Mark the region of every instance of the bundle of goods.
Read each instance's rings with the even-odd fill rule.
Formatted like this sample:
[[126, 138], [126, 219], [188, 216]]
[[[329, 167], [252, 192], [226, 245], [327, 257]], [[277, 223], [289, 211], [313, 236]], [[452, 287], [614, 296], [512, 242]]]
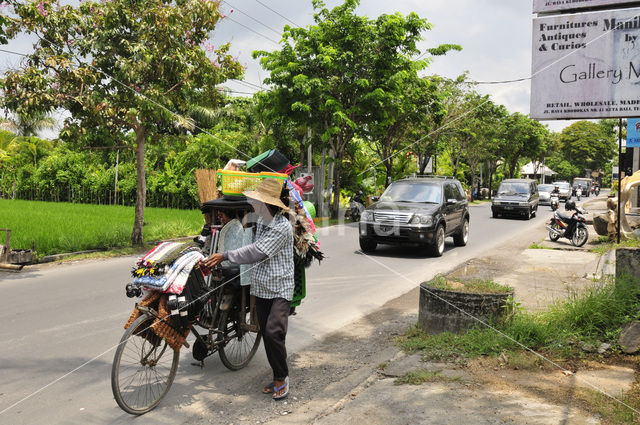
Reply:
[[188, 243], [164, 242], [158, 245], [138, 261], [132, 272], [133, 278], [133, 285], [175, 294], [181, 294], [189, 276], [195, 265], [201, 261], [204, 257], [198, 248]]
[[133, 282], [127, 285], [126, 289], [128, 297], [143, 296], [142, 300], [138, 302], [125, 327], [129, 327], [140, 314], [139, 306], [145, 306], [150, 307], [157, 311], [158, 315], [150, 328], [152, 332], [166, 340], [171, 347], [176, 350], [182, 345], [188, 334], [188, 324], [194, 322], [202, 308], [208, 299], [207, 285], [203, 273], [198, 265], [204, 257], [198, 248], [189, 243], [163, 242], [155, 247], [144, 256], [138, 260], [132, 271]]

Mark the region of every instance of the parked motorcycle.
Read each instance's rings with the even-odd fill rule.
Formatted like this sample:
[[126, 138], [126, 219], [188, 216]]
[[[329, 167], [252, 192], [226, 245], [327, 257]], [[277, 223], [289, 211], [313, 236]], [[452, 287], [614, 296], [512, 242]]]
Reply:
[[556, 210], [547, 227], [546, 228], [549, 232], [549, 236], [550, 240], [555, 242], [562, 237], [569, 239], [574, 246], [579, 247], [585, 244], [588, 239], [588, 232], [584, 215], [587, 212], [581, 208], [576, 206], [575, 201], [569, 199], [564, 206], [567, 211], [573, 211], [572, 216], [565, 215]]
[[552, 211], [558, 210], [557, 209], [559, 205], [559, 197], [557, 193], [551, 193], [550, 198], [550, 204]]
[[359, 190], [359, 192], [352, 196], [349, 201], [349, 207], [345, 213], [345, 218], [349, 218], [353, 221], [359, 221], [362, 212], [365, 209], [363, 196], [364, 196], [363, 192]]

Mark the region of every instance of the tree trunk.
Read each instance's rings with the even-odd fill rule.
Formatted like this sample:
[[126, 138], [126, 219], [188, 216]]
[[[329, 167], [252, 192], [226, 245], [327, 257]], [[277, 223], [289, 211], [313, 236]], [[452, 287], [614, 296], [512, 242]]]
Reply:
[[336, 219], [339, 217], [340, 193], [341, 188], [340, 181], [341, 166], [342, 164], [341, 159], [342, 155], [335, 154], [336, 158], [334, 163], [333, 186], [333, 201], [332, 205], [331, 218]]
[[392, 171], [393, 159], [389, 157], [387, 157], [387, 158], [384, 162], [384, 164], [386, 172], [385, 184], [385, 188], [389, 186], [392, 181]]
[[299, 143], [299, 164], [304, 164], [305, 162], [306, 149], [307, 141], [307, 135], [303, 135]]
[[134, 130], [136, 135], [136, 149], [135, 153], [136, 157], [137, 185], [134, 224], [131, 239], [134, 246], [143, 244], [143, 236], [144, 210], [146, 202], [146, 180], [144, 160], [144, 149], [146, 137], [145, 128], [141, 125], [137, 125]]

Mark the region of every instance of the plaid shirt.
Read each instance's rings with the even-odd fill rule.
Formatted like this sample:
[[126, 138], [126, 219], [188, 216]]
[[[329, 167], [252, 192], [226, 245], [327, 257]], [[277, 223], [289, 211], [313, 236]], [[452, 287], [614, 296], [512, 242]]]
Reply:
[[278, 213], [269, 224], [265, 225], [263, 220], [260, 216], [257, 220], [255, 246], [268, 257], [255, 264], [252, 271], [251, 295], [266, 299], [281, 298], [291, 301], [293, 296], [294, 286], [293, 227], [286, 217]]

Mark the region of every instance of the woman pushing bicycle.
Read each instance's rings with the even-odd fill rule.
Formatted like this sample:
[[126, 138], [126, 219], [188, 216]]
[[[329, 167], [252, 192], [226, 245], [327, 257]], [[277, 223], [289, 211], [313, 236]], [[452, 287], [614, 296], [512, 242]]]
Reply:
[[238, 264], [255, 264], [251, 270], [251, 295], [255, 296], [258, 320], [264, 341], [265, 351], [273, 373], [273, 381], [263, 388], [263, 393], [272, 394], [275, 400], [284, 399], [289, 393], [289, 378], [286, 347], [285, 343], [290, 309], [294, 290], [294, 237], [292, 224], [285, 215], [289, 210], [283, 201], [288, 199], [288, 189], [282, 189], [282, 183], [275, 179], [263, 179], [255, 190], [244, 192], [257, 215], [255, 243], [233, 250], [213, 254], [203, 262], [211, 269], [225, 260]]

